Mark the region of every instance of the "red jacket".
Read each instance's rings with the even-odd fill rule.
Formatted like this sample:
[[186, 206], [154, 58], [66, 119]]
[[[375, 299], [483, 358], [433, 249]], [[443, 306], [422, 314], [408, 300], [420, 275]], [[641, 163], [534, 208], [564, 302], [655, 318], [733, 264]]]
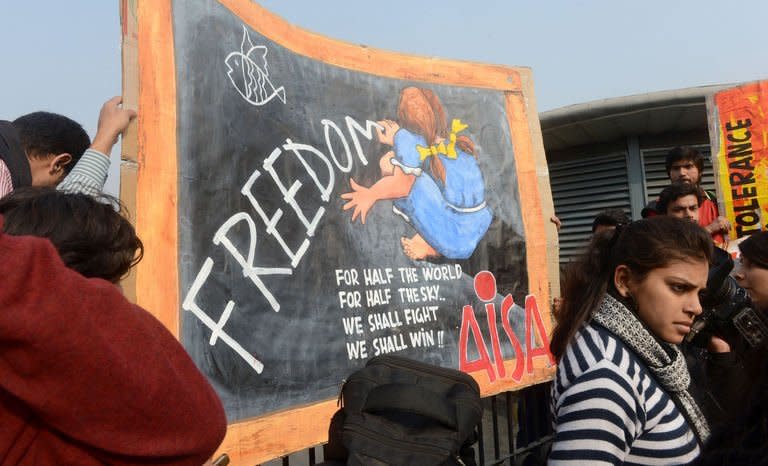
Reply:
[[[708, 198], [705, 198], [699, 207], [699, 215], [698, 224], [703, 227], [706, 227], [712, 223], [719, 215], [717, 205], [713, 201]], [[642, 216], [644, 218], [656, 216], [660, 214], [656, 211], [656, 204], [657, 200], [650, 203], [643, 209]], [[726, 247], [726, 243], [724, 235], [720, 232], [710, 234], [716, 246], [724, 248]]]
[[178, 342], [151, 314], [128, 302], [114, 285], [99, 279], [87, 279], [64, 266], [53, 246], [45, 238], [15, 237], [0, 233], [0, 465], [71, 465], [84, 466], [102, 464], [200, 465], [211, 456], [223, 438], [226, 427], [225, 415], [217, 395]]
[[[715, 221], [719, 215], [717, 205], [712, 201], [708, 199], [705, 199], [699, 208], [699, 225], [705, 227]], [[719, 247], [724, 247], [725, 241], [724, 235], [721, 232], [711, 233], [714, 243]]]

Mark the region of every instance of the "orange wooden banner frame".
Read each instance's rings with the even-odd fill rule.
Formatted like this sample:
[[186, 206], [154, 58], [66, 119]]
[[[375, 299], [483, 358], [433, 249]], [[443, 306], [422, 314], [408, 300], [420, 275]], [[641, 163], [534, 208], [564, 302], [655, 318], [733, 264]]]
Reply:
[[[135, 289], [128, 289], [127, 294], [156, 316], [178, 337], [180, 330], [177, 205], [178, 191], [177, 115], [172, 0], [121, 0], [123, 35], [124, 95], [125, 104], [138, 109], [137, 128], [131, 128], [123, 145], [121, 198], [135, 213], [136, 228], [145, 246], [144, 258], [135, 271]], [[351, 70], [380, 76], [440, 84], [498, 90], [505, 93], [505, 106], [513, 146], [525, 236], [530, 295], [535, 295], [543, 311], [559, 291], [557, 234], [549, 219], [554, 212], [534, 96], [531, 69], [498, 66], [404, 55], [341, 42], [296, 27], [249, 0], [216, 0], [259, 33], [297, 54]], [[281, 411], [231, 424], [219, 451], [228, 453], [233, 464], [255, 464], [326, 442], [328, 421], [337, 408], [335, 399]], [[480, 383], [483, 396], [520, 388], [551, 379], [555, 370], [542, 357], [534, 360], [534, 370], [518, 382], [502, 378], [491, 383], [485, 372], [471, 373]], [[553, 324], [550, 312], [542, 312], [545, 327], [550, 332]], [[511, 373], [516, 361], [512, 359], [504, 362]]]

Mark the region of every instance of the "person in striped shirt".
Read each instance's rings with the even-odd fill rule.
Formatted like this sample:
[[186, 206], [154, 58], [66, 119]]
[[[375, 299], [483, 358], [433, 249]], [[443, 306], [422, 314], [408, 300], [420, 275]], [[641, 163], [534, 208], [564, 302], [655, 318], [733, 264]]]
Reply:
[[690, 378], [684, 358], [677, 346], [689, 332], [694, 318], [702, 312], [698, 294], [705, 288], [713, 245], [708, 233], [695, 223], [668, 216], [660, 216], [638, 221], [594, 237], [586, 253], [567, 274], [563, 302], [550, 347], [559, 361], [551, 399], [555, 436], [549, 458], [549, 464], [688, 464], [699, 456], [701, 447], [709, 435], [708, 424], [689, 391]]
[[121, 107], [122, 97], [116, 96], [106, 102], [100, 111], [97, 133], [92, 142], [80, 124], [62, 115], [46, 112], [34, 112], [18, 118], [12, 122], [0, 121], [0, 199], [17, 188], [29, 186], [56, 186], [65, 191], [95, 195], [103, 190], [110, 162], [109, 155], [118, 138], [136, 115], [135, 111]]

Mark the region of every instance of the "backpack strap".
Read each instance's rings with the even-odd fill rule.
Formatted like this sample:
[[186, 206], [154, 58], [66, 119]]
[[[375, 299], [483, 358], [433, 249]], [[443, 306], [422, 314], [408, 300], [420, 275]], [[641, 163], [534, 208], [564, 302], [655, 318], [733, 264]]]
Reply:
[[10, 171], [14, 190], [21, 187], [31, 186], [32, 182], [31, 172], [29, 162], [20, 142], [18, 132], [9, 121], [0, 121], [0, 157]]
[[453, 430], [458, 429], [455, 408], [444, 397], [419, 385], [394, 383], [386, 384], [373, 388], [369, 393], [362, 411], [373, 414], [378, 414], [395, 411], [413, 413], [438, 422]]

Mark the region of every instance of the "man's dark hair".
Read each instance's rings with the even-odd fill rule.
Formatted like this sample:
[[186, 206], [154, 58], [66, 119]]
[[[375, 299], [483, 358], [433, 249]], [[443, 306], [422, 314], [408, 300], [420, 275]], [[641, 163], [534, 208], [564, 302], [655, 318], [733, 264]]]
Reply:
[[80, 193], [66, 193], [52, 188], [28, 187], [15, 190], [0, 200], [0, 215], [4, 216], [3, 232], [13, 235], [28, 235], [48, 238], [56, 248], [65, 264], [87, 277], [99, 277], [116, 284], [143, 256], [143, 246], [133, 227], [119, 211], [119, 200], [102, 194], [99, 198]]
[[621, 225], [625, 225], [631, 222], [631, 220], [627, 214], [621, 209], [609, 209], [601, 212], [594, 218], [592, 225], [592, 233], [595, 233], [598, 226], [611, 226], [613, 227]]
[[703, 174], [704, 166], [704, 157], [697, 149], [687, 146], [679, 146], [670, 150], [666, 156], [665, 162], [665, 166], [668, 177], [673, 163], [681, 161], [692, 161], [697, 168], [700, 176]]
[[72, 157], [72, 161], [63, 167], [65, 174], [71, 170], [91, 143], [89, 136], [80, 124], [63, 115], [47, 112], [34, 112], [20, 117], [13, 121], [13, 126], [17, 129], [22, 147], [28, 156], [34, 158], [41, 158], [53, 154], [69, 153]]
[[673, 202], [682, 197], [690, 195], [696, 196], [698, 204], [700, 207], [704, 199], [704, 194], [700, 187], [691, 183], [679, 182], [675, 182], [666, 187], [659, 196], [659, 199], [656, 205], [656, 211], [661, 215], [666, 215], [669, 205]]
[[768, 231], [763, 231], [751, 235], [738, 245], [742, 256], [747, 258], [751, 262], [759, 267], [768, 269]]

